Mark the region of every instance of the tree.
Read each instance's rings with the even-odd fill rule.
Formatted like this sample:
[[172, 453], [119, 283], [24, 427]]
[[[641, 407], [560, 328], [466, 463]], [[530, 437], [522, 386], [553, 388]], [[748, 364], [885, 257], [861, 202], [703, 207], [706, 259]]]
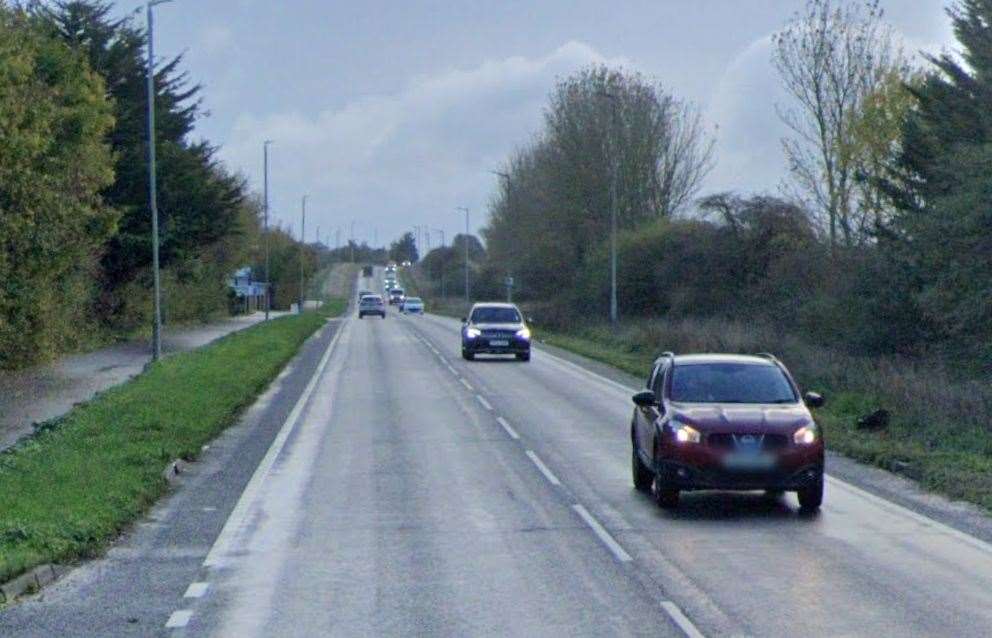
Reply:
[[[75, 0], [30, 5], [35, 23], [82, 54], [96, 72], [103, 76], [114, 105], [115, 125], [106, 138], [114, 151], [116, 180], [102, 192], [104, 199], [121, 213], [118, 231], [109, 241], [102, 260], [105, 294], [101, 312], [112, 319], [125, 301], [118, 290], [146, 272], [151, 263], [146, 130], [145, 33], [130, 18], [112, 19], [112, 5], [98, 0]], [[161, 257], [162, 268], [181, 267], [184, 260], [197, 260], [215, 243], [237, 230], [239, 217], [247, 190], [242, 179], [225, 171], [214, 158], [216, 149], [204, 142], [192, 142], [188, 139], [200, 114], [199, 85], [191, 84], [186, 73], [180, 71], [181, 55], [159, 64], [155, 72], [156, 133], [159, 152], [158, 162]]]
[[514, 264], [514, 275], [530, 283], [527, 292], [540, 296], [573, 284], [576, 273], [609, 234], [612, 204], [616, 202], [619, 229], [632, 229], [659, 218], [670, 217], [685, 209], [712, 165], [713, 143], [703, 129], [698, 110], [636, 74], [595, 66], [583, 70], [561, 81], [553, 90], [541, 134], [509, 159], [499, 190], [490, 204], [490, 221], [483, 233], [492, 261]]
[[793, 135], [782, 141], [795, 191], [811, 204], [825, 220], [832, 246], [837, 246], [839, 239], [849, 246], [861, 240], [858, 217], [862, 206], [878, 206], [871, 179], [858, 180], [859, 172], [877, 168], [859, 152], [865, 149], [856, 141], [859, 122], [872, 97], [884, 94], [885, 86], [891, 86], [893, 76], [902, 77], [907, 73], [907, 63], [894, 41], [891, 29], [885, 24], [878, 0], [859, 0], [847, 3], [836, 0], [807, 0], [805, 6], [784, 29], [775, 35], [773, 61], [785, 88], [795, 101], [793, 105], [778, 108], [780, 116]]
[[897, 209], [888, 256], [905, 270], [906, 293], [913, 296], [922, 315], [936, 331], [929, 339], [951, 338], [958, 346], [982, 353], [986, 365], [992, 365], [992, 305], [989, 301], [992, 277], [992, 197], [988, 185], [992, 180], [992, 44], [992, 0], [962, 0], [948, 10], [962, 50], [961, 59], [949, 54], [928, 57], [933, 67], [918, 86], [909, 87], [917, 102], [904, 123], [902, 141], [895, 167], [883, 186]]
[[104, 137], [113, 125], [112, 108], [105, 96], [105, 83], [87, 67], [86, 61], [60, 42], [34, 29], [21, 12], [0, 7], [0, 158], [0, 293], [0, 367], [9, 367], [39, 360], [85, 336], [87, 310], [93, 295], [92, 274], [103, 243], [113, 234], [119, 214], [104, 203], [98, 193], [113, 180], [112, 159]]
[[389, 255], [390, 259], [397, 263], [402, 263], [408, 261], [414, 264], [419, 258], [415, 238], [412, 232], [408, 232], [392, 243], [389, 250]]

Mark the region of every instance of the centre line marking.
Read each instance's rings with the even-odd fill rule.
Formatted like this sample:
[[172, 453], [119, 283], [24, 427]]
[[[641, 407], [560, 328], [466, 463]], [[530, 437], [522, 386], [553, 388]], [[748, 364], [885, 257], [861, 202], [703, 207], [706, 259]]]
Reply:
[[476, 395], [477, 399], [483, 407], [487, 410], [492, 411], [493, 407], [484, 397], [480, 395]]
[[498, 417], [497, 420], [498, 422], [512, 439], [519, 440], [519, 436], [517, 433], [503, 417]]
[[192, 582], [189, 586], [184, 594], [184, 598], [201, 598], [206, 592], [209, 586], [209, 583], [203, 582]]
[[470, 391], [472, 391], [475, 389], [463, 378], [459, 378], [460, 382]]
[[186, 626], [190, 621], [193, 612], [190, 610], [177, 610], [170, 615], [165, 625], [166, 628], [181, 628]]
[[685, 634], [688, 638], [706, 638], [696, 627], [674, 603], [669, 601], [661, 601], [661, 606], [665, 611]]
[[450, 372], [455, 375], [458, 375], [458, 371], [452, 366], [449, 363], [448, 366], [447, 366]]
[[552, 485], [560, 486], [560, 481], [532, 450], [526, 450], [525, 453], [539, 470]]
[[572, 507], [592, 530], [600, 540], [614, 555], [620, 562], [628, 562], [633, 559], [623, 548], [591, 514], [580, 504], [574, 504]]

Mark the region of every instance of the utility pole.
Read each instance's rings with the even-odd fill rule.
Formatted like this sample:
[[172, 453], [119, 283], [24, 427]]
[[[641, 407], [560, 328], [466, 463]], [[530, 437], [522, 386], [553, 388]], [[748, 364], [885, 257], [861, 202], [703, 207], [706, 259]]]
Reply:
[[355, 220], [351, 220], [351, 238], [349, 242], [351, 249], [351, 258], [350, 260], [353, 264], [355, 261]]
[[272, 140], [264, 140], [263, 146], [264, 221], [263, 226], [265, 262], [265, 321], [269, 319], [271, 304], [270, 258], [270, 241], [268, 224], [269, 222], [269, 192], [268, 151], [269, 146], [273, 143]]
[[465, 246], [464, 253], [464, 274], [465, 296], [466, 304], [470, 303], [469, 261], [469, 231], [470, 225], [469, 221], [470, 215], [469, 208], [465, 207], [457, 207], [458, 211], [464, 212], [466, 223], [466, 229], [464, 241]]
[[300, 258], [299, 260], [300, 274], [299, 305], [298, 310], [301, 315], [304, 311], [305, 297], [305, 286], [304, 263], [306, 250], [305, 231], [306, 207], [308, 195], [302, 196], [301, 213]]
[[335, 249], [338, 250], [340, 249], [340, 242], [341, 228], [339, 225], [336, 229]]
[[157, 199], [156, 164], [154, 60], [154, 32], [153, 7], [172, 0], [151, 0], [146, 5], [146, 14], [148, 31], [146, 80], [147, 84], [147, 109], [149, 184], [149, 202], [152, 226], [153, 280], [154, 311], [152, 360], [156, 361], [160, 359], [162, 354], [161, 339], [162, 326], [159, 239]]
[[[616, 326], [618, 322], [617, 278], [617, 222], [618, 210], [620, 161], [619, 163], [620, 144], [609, 144], [607, 150], [611, 164], [610, 187], [610, 232], [611, 286], [610, 309], [610, 321], [612, 325]], [[617, 114], [619, 99], [616, 95], [602, 91], [596, 95], [611, 100], [611, 118], [614, 137], [620, 133], [617, 124]], [[611, 136], [607, 136], [608, 141]]]
[[[442, 298], [446, 297], [445, 284], [445, 271], [443, 257], [444, 251], [441, 252], [441, 266], [440, 270], [441, 282], [441, 296]], [[445, 231], [442, 229], [433, 229], [440, 234], [441, 240], [441, 246], [442, 250], [446, 246], [445, 235]]]

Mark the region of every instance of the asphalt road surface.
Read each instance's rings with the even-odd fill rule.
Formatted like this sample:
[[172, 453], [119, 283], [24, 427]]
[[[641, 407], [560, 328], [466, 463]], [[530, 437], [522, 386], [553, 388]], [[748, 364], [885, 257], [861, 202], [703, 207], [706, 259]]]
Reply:
[[[207, 636], [518, 635], [988, 636], [992, 631], [992, 546], [833, 477], [828, 482], [825, 505], [818, 517], [801, 516], [793, 495], [775, 501], [758, 494], [688, 494], [676, 512], [661, 511], [631, 488], [629, 466], [630, 389], [539, 349], [530, 362], [460, 359], [457, 321], [436, 317], [401, 317], [392, 311], [386, 320], [351, 318], [314, 340], [285, 381], [246, 417], [266, 425], [264, 437], [243, 423], [217, 445], [221, 451], [252, 443], [252, 454], [205, 456], [204, 468], [153, 517], [158, 528], [169, 528], [198, 503], [195, 490], [228, 485], [210, 501], [217, 513], [182, 533], [143, 530], [143, 543], [123, 542], [131, 561], [181, 548], [151, 592], [120, 584], [115, 608], [102, 610], [96, 580], [113, 583], [116, 565], [100, 560], [41, 596], [0, 616], [0, 635], [61, 635], [113, 633]], [[241, 459], [237, 472], [222, 469]]]

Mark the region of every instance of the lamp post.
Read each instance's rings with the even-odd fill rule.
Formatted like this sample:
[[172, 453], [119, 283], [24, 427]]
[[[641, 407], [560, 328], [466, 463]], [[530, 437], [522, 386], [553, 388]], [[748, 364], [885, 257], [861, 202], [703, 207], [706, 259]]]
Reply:
[[[446, 252], [442, 249], [440, 263], [441, 291], [441, 297], [446, 298], [445, 281], [445, 267], [443, 254]], [[443, 249], [446, 247], [445, 232], [443, 229], [434, 229], [434, 231], [440, 234], [441, 242], [441, 248]]]
[[465, 216], [466, 224], [465, 241], [464, 239], [465, 247], [464, 253], [465, 261], [464, 265], [465, 293], [466, 304], [470, 304], [469, 260], [469, 217], [470, 215], [469, 208], [465, 207], [458, 207], [456, 210], [464, 212]]
[[301, 222], [300, 257], [299, 261], [300, 273], [299, 303], [298, 308], [299, 313], [302, 314], [304, 310], [305, 298], [305, 285], [304, 264], [306, 248], [305, 233], [306, 207], [308, 195], [303, 195], [301, 205]]
[[154, 312], [152, 360], [157, 362], [161, 357], [161, 333], [162, 329], [161, 312], [161, 294], [158, 215], [157, 202], [155, 118], [154, 53], [154, 30], [153, 7], [172, 0], [152, 0], [146, 3], [147, 35], [147, 65], [146, 72], [147, 94], [148, 159], [149, 181], [149, 200], [152, 228], [152, 244]]
[[[618, 322], [617, 279], [617, 225], [619, 189], [618, 185], [620, 168], [618, 145], [610, 145], [616, 147], [608, 147], [611, 165], [610, 186], [610, 249], [611, 273], [610, 322], [615, 326]], [[619, 98], [614, 94], [601, 90], [597, 95], [611, 101], [611, 119], [614, 131], [614, 135], [618, 134], [617, 128], [617, 113]], [[608, 144], [610, 139], [607, 135]]]
[[264, 193], [263, 214], [263, 229], [265, 261], [265, 321], [269, 319], [271, 304], [270, 260], [270, 253], [269, 230], [268, 226], [269, 220], [269, 192], [268, 151], [269, 147], [274, 141], [266, 139], [263, 143], [263, 189]]

